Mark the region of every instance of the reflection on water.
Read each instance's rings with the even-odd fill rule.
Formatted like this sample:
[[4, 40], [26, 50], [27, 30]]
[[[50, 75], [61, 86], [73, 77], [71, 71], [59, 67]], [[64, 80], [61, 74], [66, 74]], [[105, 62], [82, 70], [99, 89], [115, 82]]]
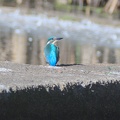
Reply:
[[14, 62], [19, 63], [36, 64], [40, 64], [44, 65], [46, 64], [43, 52], [46, 41], [47, 38], [54, 35], [54, 36], [63, 37], [64, 39], [57, 44], [60, 48], [60, 60], [58, 64], [85, 64], [106, 63], [116, 63], [120, 64], [120, 28], [117, 28], [99, 25], [87, 20], [85, 20], [78, 22], [67, 21], [59, 20], [57, 17], [49, 18], [45, 15], [21, 15], [18, 11], [10, 13], [5, 13], [1, 11], [0, 14], [0, 59], [1, 61], [5, 61], [5, 60]]
[[[7, 60], [10, 61], [18, 63], [36, 64], [40, 64], [44, 65], [46, 64], [43, 52], [45, 44], [46, 44], [46, 39], [39, 37], [41, 36], [36, 36], [36, 34], [32, 34], [32, 33], [27, 34], [23, 31], [21, 31], [17, 30], [12, 32], [7, 29], [10, 32], [4, 32], [1, 28], [0, 33], [0, 60], [3, 61]], [[72, 41], [65, 39], [56, 44], [59, 46], [60, 50], [60, 59], [58, 64], [86, 64], [105, 63], [116, 63], [120, 64], [120, 49], [118, 48], [112, 48], [103, 46], [99, 46], [94, 44], [87, 43], [83, 44], [79, 41]]]

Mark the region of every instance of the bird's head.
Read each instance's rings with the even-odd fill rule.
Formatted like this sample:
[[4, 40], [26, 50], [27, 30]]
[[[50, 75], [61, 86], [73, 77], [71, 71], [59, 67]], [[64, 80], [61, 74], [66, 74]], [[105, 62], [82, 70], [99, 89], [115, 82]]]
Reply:
[[62, 38], [58, 38], [60, 37], [51, 36], [53, 37], [49, 37], [47, 43], [52, 43], [53, 44], [59, 40], [64, 39]]

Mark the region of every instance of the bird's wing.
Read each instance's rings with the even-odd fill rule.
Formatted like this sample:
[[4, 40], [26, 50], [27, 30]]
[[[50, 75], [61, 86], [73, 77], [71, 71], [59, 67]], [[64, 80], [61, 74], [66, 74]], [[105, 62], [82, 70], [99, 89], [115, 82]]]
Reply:
[[46, 45], [46, 46], [44, 50], [45, 55], [46, 59], [47, 62], [51, 65], [55, 66], [59, 59], [59, 48], [53, 44], [50, 44]]

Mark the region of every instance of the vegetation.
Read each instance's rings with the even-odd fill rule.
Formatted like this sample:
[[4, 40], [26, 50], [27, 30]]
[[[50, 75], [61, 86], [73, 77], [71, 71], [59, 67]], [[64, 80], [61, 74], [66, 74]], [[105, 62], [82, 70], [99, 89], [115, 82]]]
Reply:
[[[86, 11], [85, 13], [90, 14], [92, 12], [94, 12], [92, 8], [102, 8], [102, 11], [112, 14], [113, 13], [117, 11], [115, 10], [119, 11], [120, 5], [120, 4], [119, 0], [1, 0], [0, 3], [1, 5], [14, 6], [20, 7], [21, 5], [22, 7], [41, 9], [39, 8], [46, 9], [50, 9], [63, 11], [72, 12]], [[101, 10], [99, 9], [97, 9], [97, 12], [101, 12]], [[88, 8], [89, 6], [89, 10]]]
[[10, 92], [3, 91], [0, 95], [0, 119], [3, 120], [33, 120], [37, 119], [46, 120], [114, 120], [118, 120], [120, 117], [120, 81], [112, 82], [113, 81], [105, 83], [103, 82], [97, 82], [96, 84], [92, 83], [89, 84], [84, 87], [79, 83], [73, 84], [68, 84], [61, 90], [59, 86], [53, 86], [55, 87], [47, 86], [42, 86], [26, 88], [19, 90], [14, 91], [10, 88]]

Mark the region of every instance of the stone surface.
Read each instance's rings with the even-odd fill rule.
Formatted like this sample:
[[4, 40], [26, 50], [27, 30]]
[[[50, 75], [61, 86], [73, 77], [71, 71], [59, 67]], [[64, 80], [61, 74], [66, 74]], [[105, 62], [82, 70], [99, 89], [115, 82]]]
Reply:
[[7, 62], [0, 62], [0, 90], [6, 89], [7, 91], [11, 86], [14, 90], [15, 89], [17, 88], [15, 87], [22, 88], [30, 86], [45, 85], [54, 85], [54, 84], [62, 86], [66, 84], [67, 83], [69, 83], [84, 82], [81, 84], [85, 85], [91, 83], [89, 82], [105, 81], [105, 82], [113, 80], [113, 81], [120, 80], [120, 65], [112, 65], [114, 64], [102, 65], [98, 64], [94, 65], [81, 65], [83, 64], [77, 65], [59, 65], [55, 67], [39, 65], [18, 64], [17, 63]]

